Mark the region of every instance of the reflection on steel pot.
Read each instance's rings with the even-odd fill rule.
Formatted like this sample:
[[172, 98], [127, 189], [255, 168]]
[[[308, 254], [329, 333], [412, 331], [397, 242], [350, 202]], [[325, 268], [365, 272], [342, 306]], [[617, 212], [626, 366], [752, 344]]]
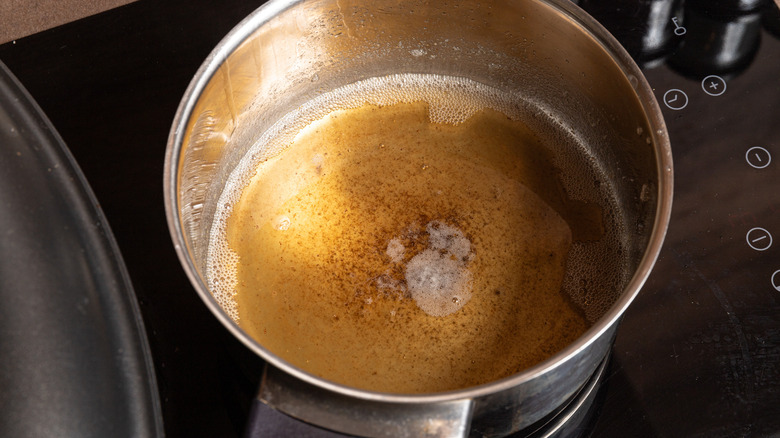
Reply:
[[[669, 221], [672, 193], [671, 153], [665, 125], [650, 88], [629, 56], [600, 25], [567, 0], [436, 3], [409, 1], [314, 1], [270, 1], [238, 25], [209, 56], [188, 88], [175, 119], [166, 154], [165, 195], [169, 225], [181, 262], [202, 300], [233, 334], [268, 363], [259, 398], [269, 406], [310, 423], [349, 434], [373, 436], [499, 436], [520, 430], [554, 411], [585, 384], [609, 352], [620, 318], [645, 281], [658, 255]], [[320, 299], [300, 298], [317, 281]], [[408, 129], [419, 135], [418, 142], [400, 139]], [[498, 367], [506, 357], [527, 358]], [[551, 341], [565, 324], [559, 346]], [[385, 129], [388, 145], [376, 134]]]

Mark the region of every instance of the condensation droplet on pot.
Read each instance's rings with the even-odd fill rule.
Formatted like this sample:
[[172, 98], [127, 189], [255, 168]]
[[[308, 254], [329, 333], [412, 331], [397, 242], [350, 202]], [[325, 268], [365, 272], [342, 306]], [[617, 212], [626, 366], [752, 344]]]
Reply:
[[637, 135], [642, 135], [643, 131], [643, 128], [640, 126], [636, 129]]
[[426, 51], [422, 49], [414, 49], [409, 51], [410, 54], [415, 57], [419, 57], [425, 55], [426, 53]]

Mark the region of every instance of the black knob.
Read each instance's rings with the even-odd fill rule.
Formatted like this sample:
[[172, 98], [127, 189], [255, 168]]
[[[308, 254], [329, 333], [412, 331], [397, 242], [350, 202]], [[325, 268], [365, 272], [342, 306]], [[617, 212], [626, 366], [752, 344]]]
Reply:
[[666, 55], [671, 51], [678, 40], [675, 30], [679, 31], [678, 19], [682, 18], [682, 0], [643, 0], [627, 2], [616, 2], [612, 0], [582, 0], [579, 5], [595, 18], [611, 32], [621, 43], [638, 64], [645, 66]]
[[767, 5], [770, 0], [687, 0], [686, 6], [700, 11], [726, 13], [751, 12], [758, 11]]
[[765, 29], [777, 38], [780, 38], [780, 2], [776, 5], [772, 3], [768, 3], [764, 9], [762, 17], [763, 24]]

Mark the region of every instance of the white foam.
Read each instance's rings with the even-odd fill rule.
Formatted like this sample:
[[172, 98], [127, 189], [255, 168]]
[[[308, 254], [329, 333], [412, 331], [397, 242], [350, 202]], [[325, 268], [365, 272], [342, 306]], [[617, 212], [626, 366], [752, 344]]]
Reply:
[[471, 299], [471, 274], [464, 266], [463, 262], [456, 259], [449, 253], [433, 249], [426, 249], [412, 258], [406, 265], [405, 278], [410, 292], [418, 307], [429, 315], [439, 317], [447, 316], [461, 309]]
[[400, 262], [403, 258], [405, 252], [405, 248], [403, 244], [399, 238], [394, 238], [389, 241], [387, 246], [386, 253], [390, 258], [392, 262], [396, 263]]
[[[460, 230], [440, 221], [432, 221], [425, 225], [428, 236], [428, 247], [410, 259], [405, 268], [405, 279], [408, 290], [418, 307], [429, 315], [440, 317], [447, 316], [461, 309], [471, 299], [471, 274], [467, 267], [471, 254], [471, 243]], [[391, 242], [399, 239], [395, 238]]]

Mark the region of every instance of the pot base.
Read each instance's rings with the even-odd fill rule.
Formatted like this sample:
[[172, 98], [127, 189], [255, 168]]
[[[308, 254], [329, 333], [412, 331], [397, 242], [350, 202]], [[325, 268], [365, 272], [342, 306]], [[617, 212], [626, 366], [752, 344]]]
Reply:
[[523, 430], [509, 436], [513, 438], [556, 438], [585, 436], [590, 429], [591, 423], [599, 405], [596, 401], [604, 380], [611, 355], [607, 355], [591, 377], [579, 391], [560, 407], [546, 417]]
[[[584, 436], [589, 429], [590, 422], [598, 408], [597, 397], [604, 381], [609, 360], [609, 354], [601, 363], [593, 374], [578, 392], [551, 413], [535, 423], [522, 430], [510, 435], [511, 438], [555, 438]], [[351, 436], [323, 429], [288, 416], [270, 407], [256, 398], [253, 404], [244, 435], [246, 438], [269, 436], [293, 436], [309, 438], [338, 438]]]

